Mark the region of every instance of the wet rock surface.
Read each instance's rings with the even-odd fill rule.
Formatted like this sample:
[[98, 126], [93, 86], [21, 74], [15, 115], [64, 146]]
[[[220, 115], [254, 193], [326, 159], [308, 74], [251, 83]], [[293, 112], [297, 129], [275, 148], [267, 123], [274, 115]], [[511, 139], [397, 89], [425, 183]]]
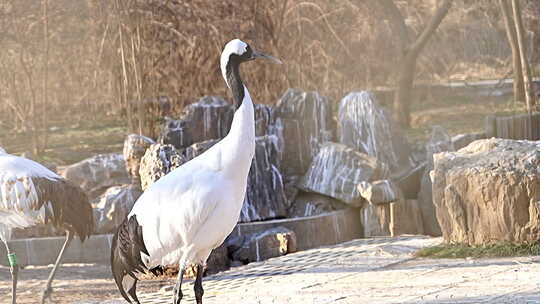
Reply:
[[124, 141], [123, 154], [127, 170], [132, 179], [135, 184], [140, 184], [140, 176], [139, 172], [141, 160], [145, 153], [147, 148], [149, 148], [152, 144], [156, 144], [154, 140], [148, 137], [136, 134], [129, 134]]
[[340, 143], [356, 149], [361, 152], [365, 153], [387, 164], [393, 173], [397, 173], [409, 170], [412, 165], [411, 160], [411, 153], [409, 145], [404, 135], [394, 125], [390, 117], [378, 103], [373, 93], [366, 91], [359, 92], [351, 92], [340, 101], [338, 115], [338, 138]]
[[457, 152], [448, 152], [436, 154], [433, 176], [433, 195], [437, 210], [437, 217], [442, 229], [443, 239], [447, 242], [476, 245], [500, 241], [521, 243], [538, 240], [540, 236], [540, 163], [540, 143], [532, 141], [518, 141], [493, 138], [475, 141]]
[[323, 145], [315, 158], [306, 174], [302, 179], [300, 186], [304, 191], [320, 193], [340, 200], [353, 206], [361, 206], [362, 202], [357, 186], [360, 182], [367, 181], [379, 180], [387, 178], [389, 174], [387, 166], [374, 158], [365, 154], [361, 153], [342, 144], [328, 142]]
[[101, 234], [106, 233], [113, 233], [116, 227], [118, 227], [127, 216], [131, 210], [136, 201], [142, 193], [141, 189], [137, 186], [133, 185], [123, 185], [121, 186], [115, 186], [110, 188], [97, 199], [93, 205], [97, 206], [94, 208], [95, 212], [96, 232]]
[[289, 89], [284, 94], [279, 101], [275, 109], [275, 132], [278, 136], [280, 140], [280, 147], [283, 157], [283, 169], [285, 175], [303, 175], [309, 167], [312, 159], [316, 156], [322, 143], [332, 139], [332, 116], [330, 105], [328, 98], [320, 95], [316, 92], [305, 92], [295, 89]]
[[205, 96], [195, 103], [188, 105], [181, 116], [179, 120], [169, 119], [167, 120], [160, 136], [160, 143], [165, 144], [170, 144], [179, 149], [187, 147], [195, 143], [212, 139], [220, 139], [226, 136], [230, 128], [234, 113], [234, 108], [226, 101], [220, 97], [212, 96]]
[[240, 218], [240, 222], [247, 222], [285, 217], [287, 214], [287, 208], [289, 204], [285, 195], [283, 179], [279, 169], [280, 166], [276, 136], [262, 136], [256, 138], [255, 154], [248, 177], [248, 183], [245, 201], [242, 208]]
[[68, 180], [81, 187], [88, 195], [90, 200], [94, 199], [104, 192], [108, 188], [112, 186], [126, 184], [130, 183], [130, 179], [127, 172], [123, 155], [113, 153], [111, 154], [100, 154], [71, 165], [66, 167], [61, 173], [62, 176]]

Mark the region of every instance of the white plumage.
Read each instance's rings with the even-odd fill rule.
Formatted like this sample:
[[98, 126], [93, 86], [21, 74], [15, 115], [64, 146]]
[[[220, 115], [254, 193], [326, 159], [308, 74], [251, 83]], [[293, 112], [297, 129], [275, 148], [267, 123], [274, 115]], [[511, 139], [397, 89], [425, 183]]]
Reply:
[[[93, 220], [92, 209], [84, 192], [78, 187], [68, 182], [60, 176], [36, 162], [25, 158], [7, 154], [5, 150], [0, 147], [0, 238], [7, 248], [8, 254], [14, 256], [9, 247], [9, 243], [13, 229], [30, 227], [38, 224], [51, 223], [58, 228], [67, 229], [66, 241], [51, 272], [42, 296], [42, 304], [52, 291], [51, 284], [65, 249], [71, 241], [73, 231], [83, 240], [90, 235], [93, 229]], [[16, 303], [16, 289], [18, 266], [15, 262], [11, 269], [13, 278], [12, 295], [12, 303]]]
[[[223, 77], [231, 90], [238, 106], [228, 135], [202, 154], [169, 173], [150, 186], [136, 202], [126, 221], [119, 229], [113, 241], [112, 264], [115, 279], [124, 298], [130, 301], [123, 289], [128, 289], [134, 301], [138, 302], [134, 291], [136, 280], [132, 273], [139, 265], [150, 269], [164, 265], [179, 264], [181, 270], [175, 290], [174, 303], [179, 303], [182, 296], [181, 285], [183, 270], [192, 263], [198, 266], [195, 294], [198, 303], [202, 303], [202, 268], [213, 249], [219, 246], [232, 231], [238, 220], [246, 192], [248, 174], [255, 151], [255, 138], [254, 109], [250, 94], [241, 81], [238, 68], [240, 63], [260, 57], [275, 58], [252, 51], [250, 46], [236, 38], [227, 44], [222, 53], [220, 63]], [[139, 248], [130, 240], [142, 238]], [[135, 281], [125, 281], [129, 274]], [[143, 235], [136, 236], [139, 226]], [[137, 220], [130, 224], [126, 223], [132, 218]], [[141, 256], [129, 256], [134, 251]]]

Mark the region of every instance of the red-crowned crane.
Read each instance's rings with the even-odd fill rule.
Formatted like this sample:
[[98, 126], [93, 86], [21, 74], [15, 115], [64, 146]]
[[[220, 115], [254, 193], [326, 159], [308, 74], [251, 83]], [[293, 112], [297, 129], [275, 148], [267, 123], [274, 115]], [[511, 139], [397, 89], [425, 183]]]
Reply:
[[8, 154], [0, 147], [0, 238], [6, 247], [12, 276], [12, 303], [16, 304], [16, 290], [19, 267], [15, 253], [10, 249], [9, 243], [13, 229], [30, 227], [42, 223], [52, 223], [56, 228], [66, 229], [66, 240], [60, 251], [55, 264], [50, 274], [41, 298], [41, 303], [51, 296], [52, 290], [51, 285], [65, 250], [69, 245], [75, 232], [83, 242], [92, 233], [94, 225], [92, 208], [85, 193], [78, 187], [38, 163], [28, 159]]
[[153, 272], [158, 271], [162, 266], [179, 263], [180, 270], [173, 293], [173, 304], [179, 304], [183, 296], [181, 288], [185, 268], [195, 264], [197, 273], [194, 287], [195, 297], [198, 304], [202, 303], [203, 289], [202, 284], [203, 268], [212, 250], [220, 245], [231, 232], [238, 220], [246, 192], [248, 174], [255, 151], [254, 107], [249, 93], [240, 76], [239, 67], [241, 63], [259, 58], [266, 58], [281, 63], [276, 58], [255, 51], [246, 42], [236, 39], [227, 43], [221, 55], [221, 72], [232, 93], [236, 107], [229, 134], [204, 153], [177, 168], [157, 181], [148, 188], [137, 201], [125, 220], [118, 228], [113, 238], [111, 253], [111, 265], [114, 278], [121, 294], [129, 302], [139, 303], [136, 294], [137, 273], [149, 270]]

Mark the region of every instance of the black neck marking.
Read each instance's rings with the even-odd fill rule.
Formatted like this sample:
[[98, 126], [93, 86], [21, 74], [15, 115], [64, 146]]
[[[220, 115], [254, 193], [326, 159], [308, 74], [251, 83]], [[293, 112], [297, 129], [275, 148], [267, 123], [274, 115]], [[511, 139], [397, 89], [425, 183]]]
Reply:
[[240, 63], [244, 61], [243, 58], [235, 54], [231, 54], [228, 62], [226, 67], [226, 71], [227, 81], [231, 89], [236, 109], [238, 109], [242, 103], [245, 95], [244, 86], [243, 82], [240, 75], [239, 68]]

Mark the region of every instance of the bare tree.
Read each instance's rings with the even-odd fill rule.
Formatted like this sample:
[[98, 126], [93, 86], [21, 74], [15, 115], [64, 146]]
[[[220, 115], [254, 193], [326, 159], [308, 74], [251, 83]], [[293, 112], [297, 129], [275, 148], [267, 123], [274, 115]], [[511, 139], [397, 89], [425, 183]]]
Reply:
[[521, 8], [518, 0], [512, 0], [512, 8], [515, 26], [516, 29], [517, 39], [520, 55], [521, 63], [521, 67], [523, 75], [523, 82], [525, 94], [525, 98], [527, 107], [527, 111], [530, 112], [534, 103], [531, 82], [531, 73], [528, 61], [525, 53], [524, 30], [521, 14]]
[[393, 113], [394, 119], [402, 126], [410, 126], [410, 111], [411, 93], [413, 86], [415, 75], [417, 58], [448, 12], [454, 0], [442, 0], [432, 16], [425, 26], [422, 32], [415, 38], [413, 38], [402, 14], [396, 4], [393, 0], [380, 0], [376, 1], [367, 1], [366, 3], [371, 6], [376, 6], [383, 11], [396, 38], [399, 51], [399, 56], [398, 79], [394, 98]]
[[525, 101], [525, 94], [521, 61], [521, 57], [519, 49], [516, 28], [512, 17], [511, 6], [510, 2], [507, 0], [499, 0], [502, 13], [504, 18], [507, 36], [511, 48], [512, 56], [513, 68], [514, 80], [513, 84], [514, 98], [515, 101]]

